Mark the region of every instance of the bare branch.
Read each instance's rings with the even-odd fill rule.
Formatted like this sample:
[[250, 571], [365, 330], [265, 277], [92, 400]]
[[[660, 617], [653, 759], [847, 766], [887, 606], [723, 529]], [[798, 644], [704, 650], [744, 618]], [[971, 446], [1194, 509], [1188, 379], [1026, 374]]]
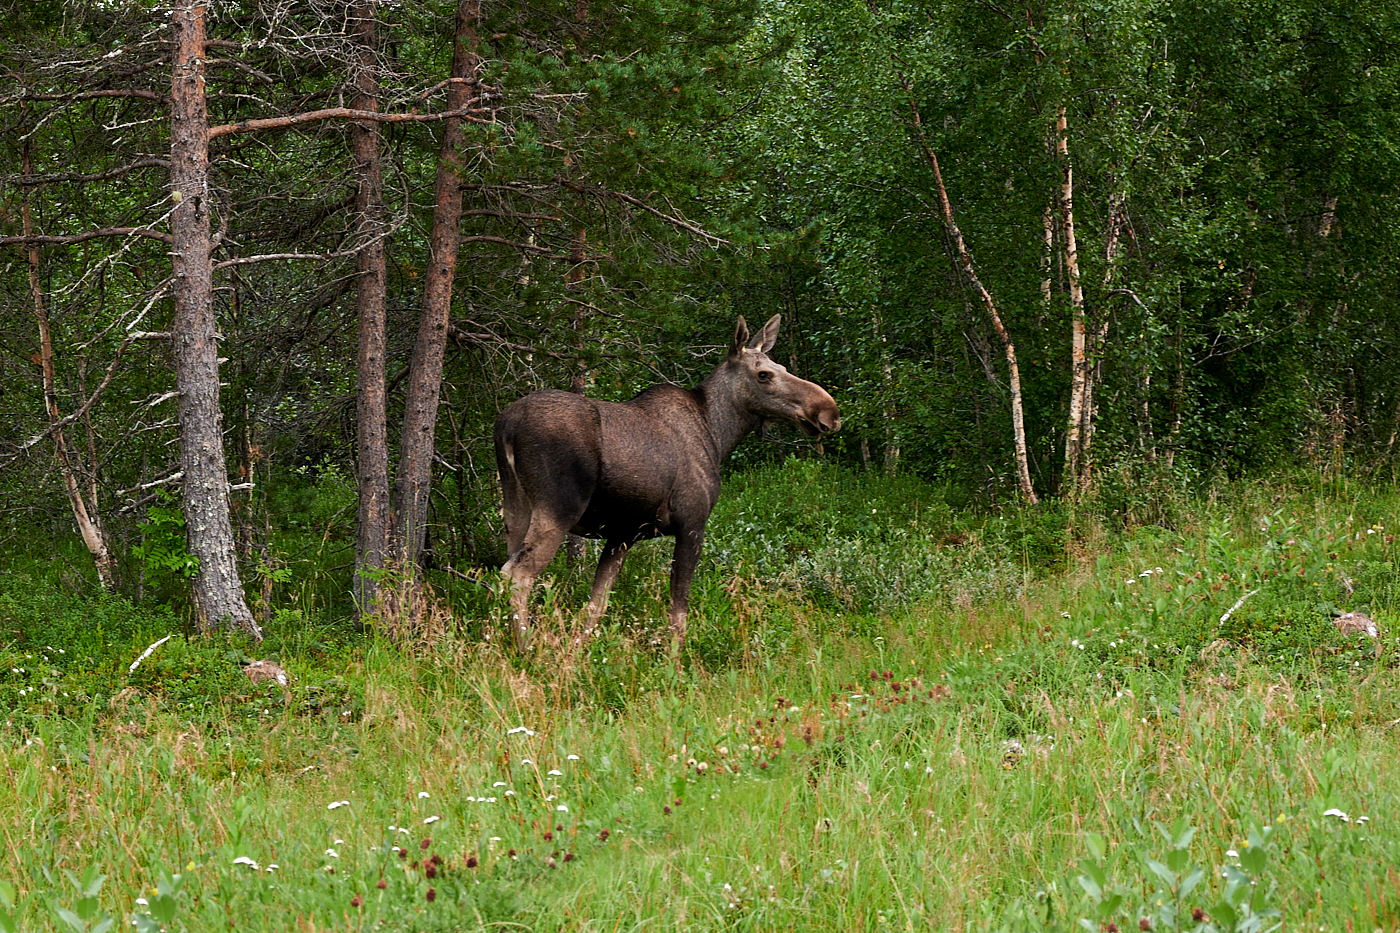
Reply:
[[16, 186], [34, 186], [52, 183], [101, 181], [119, 177], [142, 168], [169, 168], [169, 160], [155, 157], [149, 157], [100, 173], [91, 174], [63, 173], [44, 175], [14, 176], [5, 177], [5, 181]]
[[569, 182], [563, 182], [563, 186], [581, 193], [586, 193], [610, 198], [630, 204], [650, 213], [668, 223], [702, 238], [713, 246], [730, 245], [729, 241], [708, 232], [678, 217], [667, 214], [630, 195], [596, 186], [586, 186]]
[[492, 122], [476, 115], [484, 113], [494, 113], [491, 109], [470, 108], [431, 114], [405, 113], [396, 114], [339, 107], [281, 117], [265, 118], [212, 127], [209, 132], [210, 139], [238, 133], [253, 132], [269, 129], [280, 129], [328, 119], [344, 119], [387, 123], [406, 122], [433, 122], [454, 117], [485, 124]]
[[214, 266], [215, 271], [229, 267], [252, 264], [265, 261], [288, 260], [304, 260], [323, 261], [355, 255], [358, 250], [349, 250], [326, 253], [291, 253], [267, 254], [231, 259], [218, 262]]
[[81, 407], [64, 417], [53, 422], [42, 432], [20, 445], [19, 450], [0, 466], [10, 463], [55, 432], [84, 417], [108, 387], [115, 375], [119, 363], [127, 348], [139, 339], [154, 337], [170, 337], [169, 333], [139, 332], [127, 336], [118, 347], [101, 383]]
[[68, 236], [39, 235], [0, 237], [0, 246], [7, 245], [72, 245], [103, 237], [127, 236], [154, 239], [167, 244], [174, 244], [171, 235], [145, 227], [120, 227], [118, 228], [106, 228]]
[[100, 98], [137, 98], [153, 100], [164, 104], [170, 102], [167, 96], [154, 91], [139, 89], [111, 89], [63, 94], [22, 94], [9, 99], [11, 100], [52, 101], [72, 102]]
[[527, 251], [542, 252], [549, 252], [548, 248], [533, 244], [514, 241], [500, 237], [485, 235], [460, 236], [460, 243], [482, 242], [496, 243]]

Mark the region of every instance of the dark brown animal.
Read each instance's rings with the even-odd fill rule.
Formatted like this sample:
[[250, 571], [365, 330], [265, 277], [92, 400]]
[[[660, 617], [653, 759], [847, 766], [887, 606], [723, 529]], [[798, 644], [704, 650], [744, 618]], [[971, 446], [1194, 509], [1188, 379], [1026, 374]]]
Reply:
[[624, 404], [593, 400], [571, 393], [549, 389], [524, 397], [497, 415], [494, 435], [507, 535], [508, 559], [502, 569], [510, 595], [516, 647], [523, 651], [528, 641], [528, 598], [537, 577], [554, 556], [567, 533], [602, 538], [604, 544], [586, 613], [583, 637], [590, 636], [607, 607], [609, 592], [633, 543], [660, 536], [676, 537], [671, 574], [669, 619], [675, 648], [684, 640], [691, 582], [701, 551], [706, 523], [720, 493], [720, 464], [745, 436], [766, 421], [794, 422], [811, 437], [840, 429], [839, 409], [830, 394], [818, 385], [795, 376], [767, 356], [776, 339], [782, 316], [774, 315], [754, 337], [740, 316], [726, 360], [695, 389], [655, 384]]

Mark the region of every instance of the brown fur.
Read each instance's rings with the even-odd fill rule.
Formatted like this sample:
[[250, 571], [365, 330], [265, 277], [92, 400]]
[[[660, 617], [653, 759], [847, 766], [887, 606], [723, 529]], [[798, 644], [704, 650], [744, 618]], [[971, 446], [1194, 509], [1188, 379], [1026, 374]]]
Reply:
[[676, 537], [671, 579], [670, 625], [676, 646], [684, 640], [690, 583], [700, 555], [706, 523], [720, 493], [720, 464], [741, 440], [765, 420], [793, 421], [811, 435], [830, 433], [841, 427], [837, 404], [822, 387], [792, 375], [767, 356], [777, 336], [781, 316], [775, 315], [751, 340], [745, 319], [739, 317], [727, 359], [698, 387], [689, 389], [667, 384], [652, 386], [625, 403], [599, 401], [551, 389], [522, 398], [497, 415], [494, 434], [507, 531], [508, 559], [502, 570], [510, 592], [517, 649], [524, 650], [528, 635], [528, 595], [536, 579], [569, 532], [605, 541], [588, 606], [584, 636], [590, 635], [606, 609], [610, 589], [632, 543], [660, 536]]

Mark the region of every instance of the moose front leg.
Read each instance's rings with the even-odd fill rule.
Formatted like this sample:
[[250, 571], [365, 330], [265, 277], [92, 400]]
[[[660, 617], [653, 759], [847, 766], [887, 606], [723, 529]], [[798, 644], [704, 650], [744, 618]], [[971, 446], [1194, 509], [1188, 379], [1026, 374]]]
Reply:
[[704, 532], [702, 528], [691, 531], [677, 531], [670, 583], [671, 603], [669, 616], [673, 650], [677, 655], [685, 639], [690, 591], [694, 573], [699, 561], [703, 544]]

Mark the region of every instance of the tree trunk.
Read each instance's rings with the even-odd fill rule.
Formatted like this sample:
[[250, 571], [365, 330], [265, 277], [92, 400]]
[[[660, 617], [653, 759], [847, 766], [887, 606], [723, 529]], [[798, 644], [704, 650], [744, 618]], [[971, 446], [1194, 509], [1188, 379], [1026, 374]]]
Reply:
[[1013, 440], [1019, 488], [1026, 502], [1035, 506], [1039, 501], [1030, 478], [1019, 369], [1014, 344], [997, 310], [992, 296], [977, 275], [964, 239], [956, 223], [936, 155], [928, 144], [923, 132], [920, 115], [910, 87], [905, 81], [905, 90], [908, 95], [913, 117], [913, 125], [924, 155], [934, 176], [947, 230], [956, 247], [960, 266], [968, 281], [979, 296], [1003, 347], [1009, 370], [1010, 403], [1013, 426]]
[[[56, 428], [52, 435], [62, 480], [79, 533], [92, 556], [101, 587], [108, 592], [114, 590], [113, 564], [104, 532], [99, 519], [96, 474], [97, 465], [90, 420], [86, 420], [89, 436], [91, 489], [88, 502], [84, 498], [62, 428]], [[52, 426], [63, 420], [58, 407], [51, 331], [39, 271], [40, 258], [38, 246], [31, 243], [27, 249], [29, 287], [40, 338], [40, 361], [46, 414]], [[28, 186], [22, 188], [21, 211], [23, 236], [30, 237], [33, 233]], [[22, 173], [31, 174], [30, 147], [26, 140], [22, 153]]]
[[1079, 486], [1083, 431], [1083, 421], [1089, 378], [1089, 361], [1086, 351], [1086, 329], [1084, 301], [1078, 258], [1073, 209], [1073, 171], [1068, 152], [1066, 108], [1060, 106], [1056, 123], [1056, 150], [1061, 169], [1061, 185], [1058, 197], [1071, 308], [1071, 388], [1065, 442], [1065, 461], [1060, 485], [1062, 494], [1074, 496]]
[[[886, 338], [883, 332], [883, 320], [877, 309], [872, 315], [873, 330], [879, 347], [884, 402], [883, 411], [885, 426], [885, 444], [883, 468], [885, 476], [895, 476], [898, 471], [901, 452], [899, 435], [897, 429], [897, 412], [895, 408], [895, 389], [893, 371]], [[793, 370], [798, 371], [794, 365]]]
[[[383, 175], [377, 122], [362, 122], [349, 126], [356, 173], [357, 240], [362, 246], [356, 258], [356, 300], [358, 327], [357, 379], [357, 477], [358, 499], [355, 577], [352, 585], [357, 615], [374, 614], [380, 582], [376, 573], [384, 567], [391, 505], [389, 477], [386, 370], [386, 232]], [[376, 74], [378, 31], [373, 3], [362, 0], [352, 7], [351, 18], [355, 44], [355, 110], [378, 111], [379, 89]]]
[[[586, 304], [577, 300], [571, 320], [571, 328], [574, 333], [573, 339], [579, 355], [570, 380], [569, 392], [585, 396], [590, 373], [584, 354], [587, 327]], [[570, 266], [565, 275], [565, 291], [576, 288], [586, 277], [585, 265], [587, 230], [581, 227], [574, 234], [570, 248], [569, 258]], [[565, 547], [566, 564], [572, 568], [582, 562], [586, 554], [586, 543], [583, 537], [569, 533], [566, 538]]]
[[1054, 204], [1052, 199], [1052, 204], [1047, 204], [1043, 214], [1043, 241], [1044, 247], [1041, 257], [1041, 291], [1042, 303], [1046, 312], [1050, 310], [1052, 302], [1052, 295], [1055, 234], [1055, 223]]
[[248, 608], [239, 577], [229, 511], [228, 478], [222, 437], [216, 324], [214, 311], [208, 180], [208, 122], [205, 91], [205, 8], [199, 0], [178, 0], [172, 15], [175, 33], [171, 110], [171, 189], [175, 204], [171, 218], [174, 311], [173, 344], [177, 383], [183, 477], [183, 502], [190, 551], [199, 561], [193, 590], [201, 629], [207, 631], [222, 624], [243, 629], [260, 640], [262, 635]]
[[[462, 160], [458, 154], [466, 139], [460, 117], [446, 118], [439, 155], [430, 246], [431, 253], [417, 338], [411, 359], [390, 537], [395, 562], [404, 569], [412, 567], [422, 549], [430, 497], [435, 427], [460, 234]], [[475, 25], [480, 16], [480, 0], [458, 0], [453, 63], [447, 102], [448, 111], [464, 110], [473, 96], [478, 59]]]
[[[1087, 488], [1092, 479], [1092, 459], [1090, 454], [1095, 430], [1096, 404], [1095, 393], [1097, 385], [1102, 381], [1103, 352], [1110, 321], [1106, 306], [1100, 301], [1100, 308], [1093, 321], [1087, 321], [1085, 380], [1081, 413], [1079, 471], [1076, 481], [1077, 488]], [[1123, 227], [1126, 218], [1124, 194], [1118, 193], [1111, 196], [1107, 229], [1105, 239], [1105, 268], [1101, 292], [1106, 295], [1112, 287]], [[1144, 417], [1148, 412], [1147, 396], [1143, 395]], [[1150, 385], [1150, 372], [1145, 378]], [[1147, 428], [1150, 434], [1150, 421]]]

